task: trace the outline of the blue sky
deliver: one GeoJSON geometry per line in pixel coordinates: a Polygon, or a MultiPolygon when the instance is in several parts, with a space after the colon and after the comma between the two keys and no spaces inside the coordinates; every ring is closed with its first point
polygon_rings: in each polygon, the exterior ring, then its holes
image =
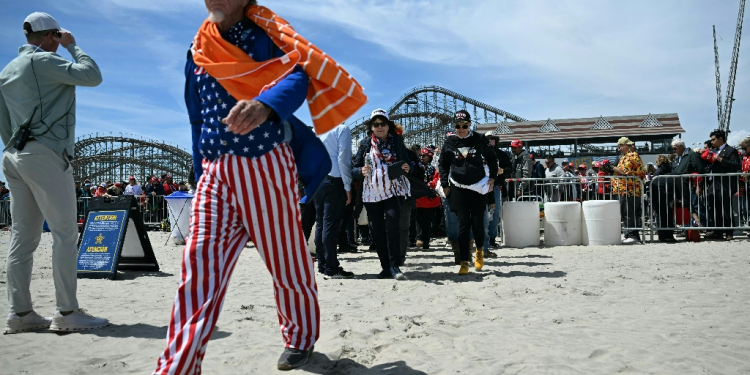
{"type": "MultiPolygon", "coordinates": [[[[716,24],[724,85],[728,75],[739,1],[619,1],[379,0],[259,0],[288,20],[298,31],[346,67],[364,85],[370,101],[353,119],[379,107],[388,108],[401,94],[418,85],[438,85],[532,120],[677,112],[686,131],[687,142],[703,141],[717,124],[712,31],[711,26],[716,24]]],[[[33,11],[47,11],[76,36],[79,46],[94,58],[102,69],[104,81],[99,87],[78,89],[77,134],[123,132],[163,140],[189,149],[191,136],[183,101],[183,69],[187,48],[206,14],[203,0],[29,0],[4,2],[0,20],[0,64],[4,65],[17,55],[17,48],[26,42],[21,30],[23,19],[33,11]]],[[[732,117],[733,138],[749,135],[750,65],[747,56],[750,41],[745,41],[740,56],[732,117]]],[[[297,116],[309,123],[309,114],[303,106],[297,116]]],[[[61,47],[60,55],[71,58],[61,47]]]]}

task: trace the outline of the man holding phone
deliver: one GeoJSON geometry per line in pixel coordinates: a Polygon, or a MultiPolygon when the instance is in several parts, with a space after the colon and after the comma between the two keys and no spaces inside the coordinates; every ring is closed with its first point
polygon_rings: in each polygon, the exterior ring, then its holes
{"type": "Polygon", "coordinates": [[[7,259],[7,288],[10,313],[6,322],[5,333],[16,333],[47,328],[57,331],[77,331],[105,327],[109,322],[105,319],[95,318],[79,308],[76,296],[77,280],[77,236],[76,197],[71,159],[74,154],[75,130],[75,86],[98,86],[103,80],[97,64],[78,47],[72,34],[60,28],[56,20],[46,13],[34,12],[25,19],[23,29],[28,43],[19,48],[19,55],[0,72],[0,136],[5,146],[2,158],[2,168],[11,191],[13,224],[7,259]],[[52,318],[44,318],[33,310],[30,291],[33,255],[41,239],[42,227],[45,218],[53,235],[53,275],[56,291],[57,311],[52,318]],[[69,51],[75,62],[66,60],[56,53],[60,44],[69,51]]]}

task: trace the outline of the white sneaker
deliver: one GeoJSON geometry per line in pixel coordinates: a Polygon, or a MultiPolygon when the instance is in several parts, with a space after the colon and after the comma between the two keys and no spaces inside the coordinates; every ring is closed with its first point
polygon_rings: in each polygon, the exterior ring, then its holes
{"type": "Polygon", "coordinates": [[[36,330],[49,328],[51,323],[51,318],[45,318],[39,315],[36,312],[32,311],[21,318],[14,313],[9,314],[4,331],[4,334],[12,334],[36,330]]]}
{"type": "Polygon", "coordinates": [[[52,318],[50,329],[52,331],[78,331],[96,329],[107,326],[109,323],[107,319],[97,318],[89,314],[83,309],[79,309],[69,314],[64,316],[58,310],[52,318]]]}
{"type": "Polygon", "coordinates": [[[632,238],[624,238],[626,239],[622,240],[622,244],[631,244],[636,243],[636,239],[632,238]]]}

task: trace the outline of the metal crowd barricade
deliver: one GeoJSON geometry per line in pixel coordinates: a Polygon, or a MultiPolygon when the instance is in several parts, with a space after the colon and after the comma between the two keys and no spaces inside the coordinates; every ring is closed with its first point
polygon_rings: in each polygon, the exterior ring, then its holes
{"type": "MultiPolygon", "coordinates": [[[[162,229],[162,222],[168,218],[168,212],[166,202],[163,196],[140,195],[135,197],[138,204],[138,214],[142,215],[143,220],[145,225],[152,229],[162,229]]],[[[79,226],[81,225],[85,217],[91,197],[82,197],[77,199],[77,214],[79,226]]]]}
{"type": "Polygon", "coordinates": [[[643,180],[635,176],[577,176],[573,177],[537,178],[511,178],[506,180],[506,188],[509,200],[524,201],[537,201],[541,204],[554,202],[571,201],[613,200],[621,202],[622,232],[626,233],[634,231],[647,232],[649,223],[645,215],[647,204],[646,199],[648,194],[643,180]],[[615,194],[614,187],[618,184],[624,184],[626,194],[615,194]],[[635,192],[638,188],[641,193],[639,197],[635,192]]]}
{"type": "Polygon", "coordinates": [[[744,173],[732,173],[730,174],[707,174],[665,175],[654,177],[650,182],[649,203],[649,214],[652,218],[651,233],[652,241],[654,231],[668,231],[685,230],[692,228],[701,231],[723,231],[750,230],[750,174],[744,173]]]}
{"type": "MultiPolygon", "coordinates": [[[[140,195],[136,197],[138,204],[138,214],[142,215],[145,225],[152,229],[162,229],[163,222],[168,221],[168,211],[166,202],[163,196],[140,195]]],[[[11,201],[7,199],[0,201],[0,229],[10,227],[12,223],[10,208],[11,201]]],[[[80,228],[83,224],[88,207],[92,198],[90,197],[77,197],[76,220],[80,228]]]]}
{"type": "Polygon", "coordinates": [[[138,211],[143,217],[143,221],[146,226],[153,229],[161,229],[163,220],[168,219],[168,212],[166,202],[163,196],[158,195],[154,196],[150,195],[141,195],[139,196],[135,196],[138,203],[138,211]]]}
{"type": "Polygon", "coordinates": [[[81,197],[77,199],[77,222],[80,228],[82,226],[84,221],[85,221],[85,217],[91,198],[92,197],[81,197]]]}

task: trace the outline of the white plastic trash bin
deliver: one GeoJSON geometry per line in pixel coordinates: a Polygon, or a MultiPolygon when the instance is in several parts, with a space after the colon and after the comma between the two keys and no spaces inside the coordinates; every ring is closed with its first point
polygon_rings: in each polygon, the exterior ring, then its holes
{"type": "Polygon", "coordinates": [[[191,206],[193,195],[178,191],[170,195],[165,197],[167,204],[171,230],[170,238],[172,239],[175,245],[184,245],[189,234],[189,227],[191,211],[191,206]]]}
{"type": "Polygon", "coordinates": [[[582,221],[583,229],[582,235],[583,245],[617,245],[621,244],[621,224],[620,205],[619,201],[611,200],[604,200],[600,201],[584,201],[582,207],[583,217],[582,221]]]}
{"type": "Polygon", "coordinates": [[[540,214],[538,202],[514,202],[510,201],[503,203],[502,209],[503,227],[503,237],[504,243],[507,247],[518,248],[537,246],[540,244],[539,221],[540,214]]]}
{"type": "Polygon", "coordinates": [[[548,246],[559,246],[582,245],[582,235],[581,204],[578,202],[554,202],[545,204],[544,243],[548,246]]]}

